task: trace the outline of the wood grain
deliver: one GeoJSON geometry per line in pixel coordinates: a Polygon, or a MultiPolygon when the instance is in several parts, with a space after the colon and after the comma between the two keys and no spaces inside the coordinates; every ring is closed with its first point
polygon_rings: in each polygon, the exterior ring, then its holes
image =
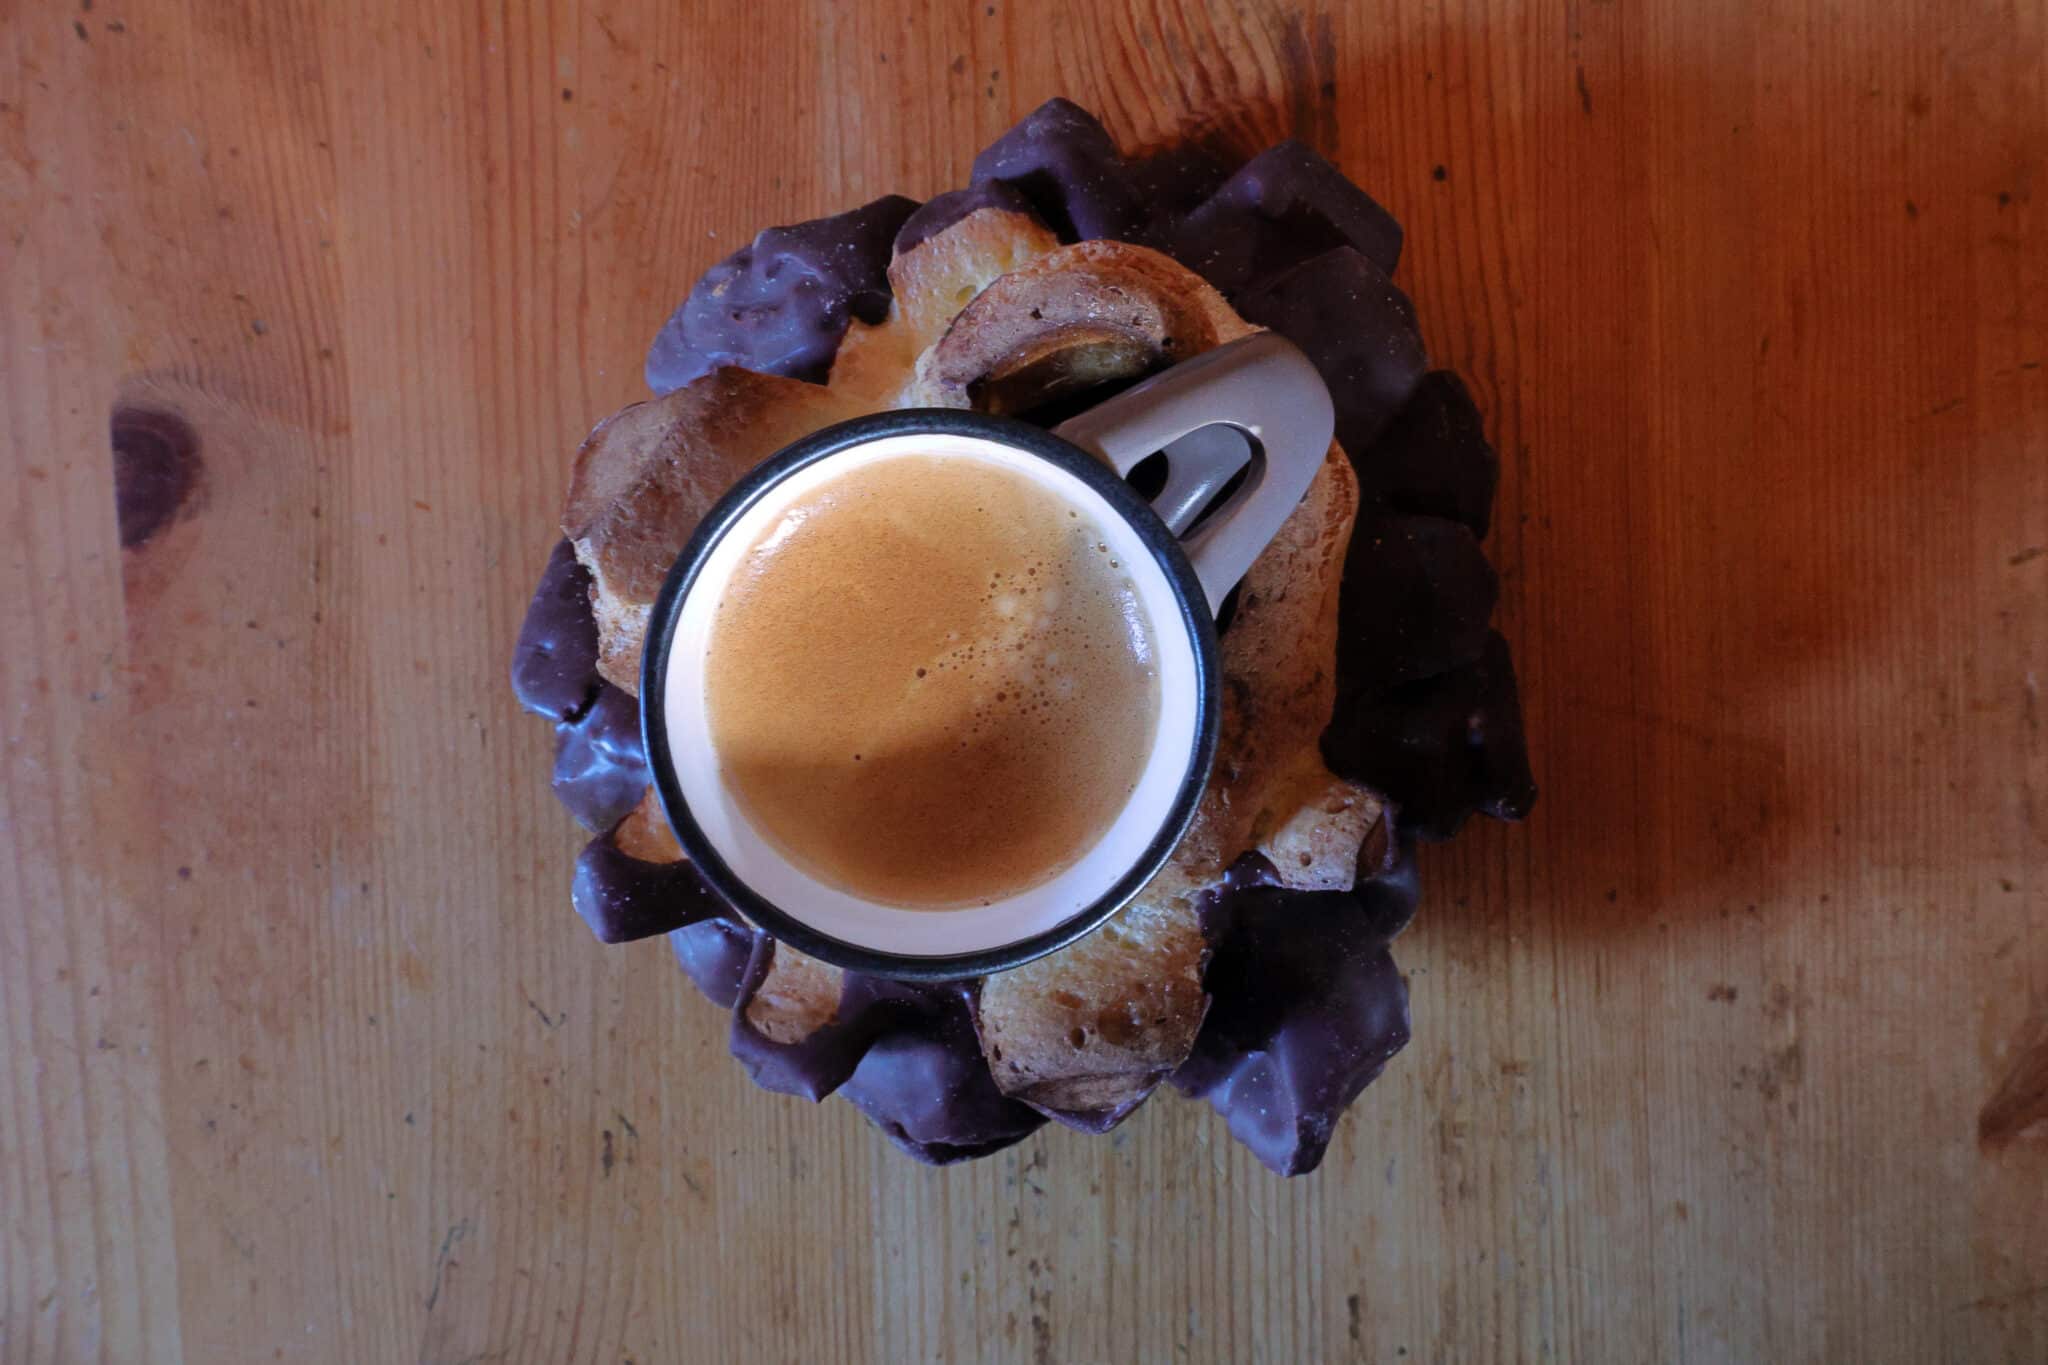
{"type": "Polygon", "coordinates": [[[0,1362],[189,1362],[1698,1360],[2048,1359],[2048,753],[2040,688],[2048,667],[2048,10],[2039,2],[1731,5],[1472,0],[1426,5],[885,3],[430,5],[107,1],[0,6],[0,419],[7,468],[0,731],[0,1362]],[[1052,1131],[995,1160],[940,1173],[905,1164],[851,1112],[754,1092],[660,944],[600,950],[565,903],[576,835],[546,792],[547,734],[511,704],[503,669],[578,437],[638,390],[642,346],[693,275],[761,225],[959,183],[975,148],[1056,92],[1095,107],[1128,146],[1194,134],[1243,147],[1293,133],[1328,152],[1408,225],[1403,272],[1434,354],[1470,377],[1507,462],[1494,540],[1544,799],[1526,828],[1482,827],[1428,856],[1425,912],[1398,948],[1415,997],[1415,1040],[1345,1123],[1320,1174],[1284,1183],[1256,1168],[1206,1111],[1163,1097],[1107,1140],[1052,1131]],[[182,520],[124,552],[110,489],[109,410],[125,401],[180,411],[198,433],[204,472],[182,520]]]}

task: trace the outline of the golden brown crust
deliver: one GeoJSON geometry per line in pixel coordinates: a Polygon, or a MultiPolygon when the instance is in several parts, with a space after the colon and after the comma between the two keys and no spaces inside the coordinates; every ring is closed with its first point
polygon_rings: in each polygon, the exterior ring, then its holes
{"type": "Polygon", "coordinates": [[[653,601],[671,565],[705,512],[752,466],[800,436],[867,410],[822,386],[724,366],[663,397],[630,406],[596,426],[577,454],[561,526],[593,578],[592,598],[600,634],[599,670],[607,680],[637,696],[641,650],[653,601]]]}
{"type": "Polygon", "coordinates": [[[1253,331],[1207,283],[1157,251],[1116,241],[1090,241],[1059,248],[992,282],[968,305],[919,361],[911,395],[918,404],[1011,413],[1108,381],[1141,375],[1253,331]]]}
{"type": "Polygon", "coordinates": [[[1256,849],[1273,865],[1279,883],[1293,890],[1334,891],[1350,889],[1356,875],[1391,870],[1394,848],[1385,800],[1367,788],[1334,776],[1325,768],[1316,748],[1305,748],[1289,771],[1275,780],[1274,789],[1252,831],[1256,849]]]}
{"type": "Polygon", "coordinates": [[[837,1016],[844,976],[842,970],[780,943],[771,941],[769,948],[771,955],[767,971],[744,1007],[747,1024],[770,1042],[783,1045],[798,1042],[833,1022],[837,1016]]]}
{"type": "Polygon", "coordinates": [[[1044,1109],[1099,1116],[1093,1126],[1126,1112],[1185,1059],[1208,1005],[1201,979],[1207,953],[1194,888],[1170,866],[1109,922],[1067,948],[983,981],[976,1018],[985,1056],[1000,1090],[1044,1109]]]}
{"type": "Polygon", "coordinates": [[[1029,214],[985,207],[894,258],[888,271],[897,312],[921,339],[920,351],[931,344],[978,294],[996,280],[1059,248],[1058,236],[1029,214]]]}
{"type": "Polygon", "coordinates": [[[621,852],[640,861],[659,864],[668,864],[683,861],[685,856],[661,807],[656,790],[649,786],[640,802],[611,833],[612,841],[621,852]]]}
{"type": "Polygon", "coordinates": [[[1031,216],[993,208],[978,210],[894,258],[889,269],[893,300],[890,316],[875,327],[854,323],[840,345],[829,381],[834,390],[871,402],[875,408],[922,405],[906,392],[920,356],[951,326],[956,316],[991,283],[1060,247],[1056,236],[1031,216]]]}

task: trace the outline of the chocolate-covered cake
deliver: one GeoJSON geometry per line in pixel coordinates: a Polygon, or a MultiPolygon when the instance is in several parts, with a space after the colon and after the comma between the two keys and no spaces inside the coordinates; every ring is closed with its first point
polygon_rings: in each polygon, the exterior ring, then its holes
{"type": "Polygon", "coordinates": [[[562,526],[520,633],[511,679],[519,701],[557,728],[554,791],[595,837],[575,864],[572,901],[602,943],[666,934],[687,976],[731,1018],[731,1051],[759,1085],[816,1100],[838,1092],[911,1156],[940,1164],[999,1151],[1051,1119],[1093,1132],[1118,1124],[1162,1082],[1211,1103],[1262,1163],[1285,1175],[1314,1169],[1342,1112],[1408,1040],[1407,991],[1388,947],[1417,908],[1414,841],[1448,839],[1473,812],[1517,820],[1534,800],[1510,652],[1490,623],[1498,585],[1483,552],[1499,466],[1469,392],[1454,373],[1430,371],[1410,301],[1392,282],[1402,235],[1395,219],[1310,148],[1287,141],[1232,169],[1189,147],[1128,159],[1089,113],[1055,99],[977,156],[969,185],[922,204],[892,196],[835,216],[770,230],[705,273],[654,340],[645,371],[655,398],[606,419],[579,452],[562,526]],[[651,794],[635,696],[641,639],[659,580],[705,510],[750,466],[799,436],[840,419],[895,406],[971,407],[1051,423],[1138,377],[1260,327],[1284,334],[1315,362],[1334,398],[1337,442],[1309,494],[1221,614],[1227,712],[1210,793],[1174,860],[1132,904],[1087,938],[1025,967],[977,982],[917,986],[841,970],[781,946],[723,906],[684,859],[651,794]]]}

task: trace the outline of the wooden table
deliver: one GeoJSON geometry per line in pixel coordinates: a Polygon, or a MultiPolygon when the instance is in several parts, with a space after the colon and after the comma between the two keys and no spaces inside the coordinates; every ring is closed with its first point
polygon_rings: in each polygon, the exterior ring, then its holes
{"type": "Polygon", "coordinates": [[[0,35],[0,421],[8,477],[0,666],[0,1361],[597,1362],[601,1361],[2048,1360],[2048,180],[2048,13],[2040,4],[1710,5],[1480,1],[1427,7],[998,3],[421,5],[90,0],[14,8],[0,35]],[[1412,985],[1416,1038],[1345,1123],[1320,1174],[1284,1183],[1254,1165],[1205,1110],[1164,1095],[1106,1140],[1053,1130],[989,1162],[937,1173],[903,1161],[851,1111],[757,1093],[660,942],[601,950],[566,905],[576,834],[546,791],[549,735],[508,697],[504,669],[579,434],[640,390],[645,341],[696,273],[763,225],[962,182],[973,150],[1056,92],[1095,107],[1128,146],[1199,129],[1249,146],[1294,133],[1331,154],[1408,225],[1403,272],[1435,357],[1469,375],[1507,462],[1495,556],[1544,798],[1526,828],[1482,827],[1427,855],[1428,903],[1398,951],[1412,985]],[[201,436],[199,484],[184,519],[124,552],[110,489],[109,409],[135,400],[183,409],[201,436]]]}

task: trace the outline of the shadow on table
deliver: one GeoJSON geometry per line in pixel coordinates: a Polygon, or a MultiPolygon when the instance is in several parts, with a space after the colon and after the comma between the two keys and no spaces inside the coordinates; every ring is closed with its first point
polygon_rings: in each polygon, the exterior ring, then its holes
{"type": "MultiPolygon", "coordinates": [[[[1398,281],[1415,297],[1435,363],[1460,370],[1479,397],[1505,468],[1488,554],[1503,573],[1501,627],[1514,645],[1541,799],[1527,828],[1474,835],[1426,858],[1435,914],[1493,902],[1489,886],[1569,916],[1575,931],[1647,927],[1679,917],[1762,915],[1773,902],[1822,904],[1858,885],[1869,866],[1922,858],[1913,810],[1929,808],[1942,730],[1962,723],[1942,662],[1942,627],[1964,602],[1983,611],[1982,562],[1961,539],[1972,487],[2023,486],[2025,443],[1973,409],[1972,312],[1957,308],[1953,344],[1931,350],[1917,321],[1975,293],[1962,208],[1989,171],[1946,163],[1909,187],[1887,160],[1854,154],[1880,128],[1937,138],[1926,91],[1757,87],[1751,63],[1637,68],[1619,43],[1581,34],[1547,66],[1487,91],[1487,35],[1452,29],[1433,34],[1427,50],[1355,64],[1325,29],[1291,44],[1282,92],[1222,105],[1195,120],[1194,140],[1239,153],[1287,135],[1315,144],[1391,207],[1409,234],[1398,281]],[[1382,70],[1408,80],[1383,135],[1351,127],[1330,93],[1369,91],[1382,70]],[[1372,169],[1401,147],[1427,148],[1385,173],[1372,169]]],[[[1841,68],[1904,73],[1912,63],[1875,61],[1841,68]]]]}

